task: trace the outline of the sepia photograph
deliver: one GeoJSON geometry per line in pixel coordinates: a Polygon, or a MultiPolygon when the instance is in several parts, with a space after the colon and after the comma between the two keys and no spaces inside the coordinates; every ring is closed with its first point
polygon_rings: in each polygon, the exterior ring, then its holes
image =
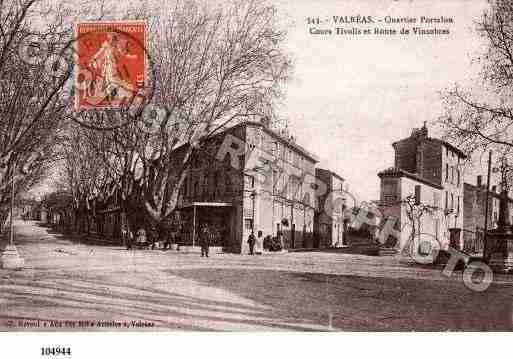
{"type": "MultiPolygon", "coordinates": [[[[242,332],[257,335],[263,332],[355,333],[456,332],[511,332],[513,324],[513,1],[308,0],[0,0],[0,329],[2,333],[71,333],[242,332]]],[[[34,350],[34,357],[72,357],[73,348],[54,340],[34,350]]]]}

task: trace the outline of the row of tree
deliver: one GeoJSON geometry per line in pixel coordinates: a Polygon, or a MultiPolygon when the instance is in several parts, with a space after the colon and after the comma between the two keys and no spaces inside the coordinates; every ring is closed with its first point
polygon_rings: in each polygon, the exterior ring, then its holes
{"type": "Polygon", "coordinates": [[[136,218],[143,214],[145,222],[157,227],[167,220],[176,207],[179,193],[194,154],[200,152],[205,139],[237,121],[266,117],[274,119],[276,105],[282,96],[283,85],[290,76],[291,62],[283,48],[286,33],[280,28],[275,7],[257,0],[234,0],[215,6],[197,1],[177,1],[172,4],[134,5],[129,9],[118,10],[106,2],[88,8],[87,3],[70,5],[41,0],[0,0],[0,221],[5,221],[10,197],[9,184],[14,178],[17,193],[25,191],[45,177],[51,169],[60,191],[65,190],[72,198],[77,230],[81,227],[79,219],[91,220],[96,214],[96,207],[116,193],[123,212],[134,230],[136,218]],[[74,89],[73,26],[76,21],[142,19],[149,21],[149,38],[146,47],[149,64],[147,87],[152,87],[138,112],[131,109],[83,111],[77,112],[73,106],[74,89]],[[175,149],[182,145],[179,158],[175,149]]]}
{"type": "Polygon", "coordinates": [[[42,7],[36,5],[36,0],[0,1],[0,226],[7,218],[12,186],[16,195],[30,188],[43,178],[55,159],[54,143],[59,135],[59,125],[67,112],[66,100],[61,93],[66,79],[66,72],[57,77],[51,68],[48,72],[48,60],[53,50],[41,54],[37,61],[26,61],[31,50],[28,39],[35,38],[44,38],[48,44],[60,44],[67,29],[63,23],[64,15],[48,2],[47,12],[48,24],[35,24],[42,15],[42,7]]]}

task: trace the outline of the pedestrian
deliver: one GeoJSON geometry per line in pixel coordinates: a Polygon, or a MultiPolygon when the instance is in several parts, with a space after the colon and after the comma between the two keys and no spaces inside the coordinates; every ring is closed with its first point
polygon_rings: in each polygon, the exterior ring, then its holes
{"type": "Polygon", "coordinates": [[[207,226],[204,226],[200,232],[200,239],[201,253],[201,257],[209,257],[209,248],[210,234],[208,230],[207,226]]]}
{"type": "Polygon", "coordinates": [[[277,237],[279,244],[280,248],[277,250],[282,250],[284,249],[283,232],[280,230],[278,230],[277,233],[277,237]]]}
{"type": "Polygon", "coordinates": [[[132,249],[133,235],[131,231],[127,229],[128,230],[124,230],[122,234],[123,235],[123,239],[125,242],[125,243],[127,250],[131,250],[132,249]]]}
{"type": "Polygon", "coordinates": [[[256,240],[255,236],[253,232],[253,230],[249,236],[248,241],[250,253],[248,254],[253,255],[254,253],[254,248],[256,240]]]}
{"type": "Polygon", "coordinates": [[[157,230],[153,225],[148,232],[149,238],[149,244],[152,250],[156,249],[157,243],[159,239],[157,230]]]}

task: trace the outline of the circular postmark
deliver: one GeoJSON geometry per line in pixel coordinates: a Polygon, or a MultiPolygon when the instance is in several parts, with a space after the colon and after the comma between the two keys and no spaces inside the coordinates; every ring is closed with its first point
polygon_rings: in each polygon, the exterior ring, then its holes
{"type": "Polygon", "coordinates": [[[75,26],[74,36],[56,49],[56,43],[47,43],[47,39],[28,36],[19,48],[18,54],[21,60],[32,66],[44,66],[44,74],[63,79],[62,90],[69,90],[69,96],[74,98],[74,110],[71,119],[85,127],[97,130],[112,130],[140,120],[146,106],[151,103],[155,89],[155,75],[153,63],[147,45],[147,27],[145,21],[114,21],[112,22],[90,22],[80,23],[75,26]],[[70,81],[73,86],[66,86],[70,81]]]}
{"type": "Polygon", "coordinates": [[[75,119],[83,125],[103,129],[112,129],[122,126],[130,121],[138,121],[146,106],[151,103],[155,87],[154,75],[152,62],[147,45],[146,21],[121,21],[117,22],[83,23],[76,25],[74,42],[73,47],[76,71],[74,79],[75,91],[75,119]]]}

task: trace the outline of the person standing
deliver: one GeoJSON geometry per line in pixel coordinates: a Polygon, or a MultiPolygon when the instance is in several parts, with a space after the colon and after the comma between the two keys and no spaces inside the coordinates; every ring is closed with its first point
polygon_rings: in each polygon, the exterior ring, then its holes
{"type": "Polygon", "coordinates": [[[255,236],[253,232],[253,230],[249,236],[248,241],[250,253],[248,254],[253,255],[254,253],[254,248],[256,240],[255,236]]]}
{"type": "Polygon", "coordinates": [[[209,257],[209,248],[210,234],[207,227],[205,225],[202,230],[200,232],[200,239],[201,253],[201,257],[209,257]]]}

